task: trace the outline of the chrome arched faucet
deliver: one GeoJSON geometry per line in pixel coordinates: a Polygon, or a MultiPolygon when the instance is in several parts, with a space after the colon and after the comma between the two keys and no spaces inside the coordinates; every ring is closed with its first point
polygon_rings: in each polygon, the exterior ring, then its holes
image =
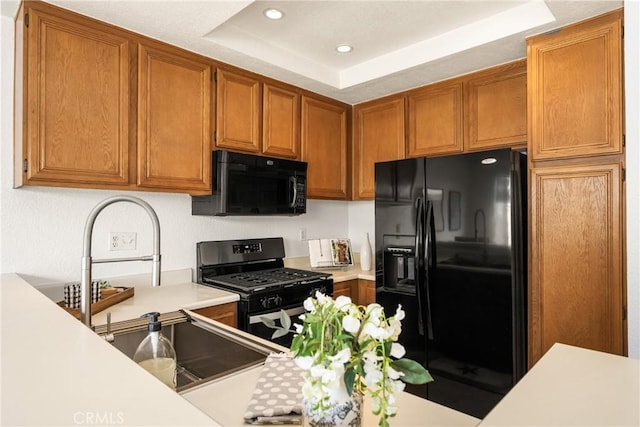
{"type": "Polygon", "coordinates": [[[81,286],[81,320],[87,327],[91,327],[91,300],[92,264],[132,261],[152,261],[152,287],[160,286],[160,269],[161,265],[160,244],[160,228],[158,219],[156,214],[152,207],[146,202],[136,197],[130,196],[122,195],[108,198],[96,205],[90,213],[85,224],[83,243],[82,269],[81,286]],[[113,258],[98,260],[92,260],[91,253],[92,236],[93,228],[96,218],[104,208],[118,202],[128,202],[138,205],[146,210],[152,222],[154,235],[153,242],[153,254],[148,256],[125,258],[113,258]]]}

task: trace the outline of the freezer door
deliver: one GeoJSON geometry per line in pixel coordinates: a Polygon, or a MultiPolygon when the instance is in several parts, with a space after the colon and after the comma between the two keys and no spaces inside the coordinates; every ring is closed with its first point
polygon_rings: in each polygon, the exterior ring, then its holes
{"type": "Polygon", "coordinates": [[[425,189],[424,158],[418,158],[387,162],[375,163],[375,241],[376,263],[376,286],[393,289],[408,294],[415,294],[416,278],[415,274],[416,270],[416,217],[419,207],[417,202],[420,198],[424,199],[425,189]]]}
{"type": "Polygon", "coordinates": [[[433,203],[436,233],[436,247],[437,261],[428,275],[433,278],[429,285],[430,309],[433,331],[427,342],[427,367],[436,380],[428,386],[428,398],[466,413],[482,418],[515,383],[514,361],[524,349],[517,347],[518,337],[524,333],[514,320],[525,308],[524,292],[513,292],[523,286],[523,278],[514,260],[523,258],[522,242],[514,238],[514,228],[526,229],[526,224],[516,224],[514,191],[520,185],[513,183],[513,166],[511,149],[426,159],[426,179],[428,200],[433,203]]]}

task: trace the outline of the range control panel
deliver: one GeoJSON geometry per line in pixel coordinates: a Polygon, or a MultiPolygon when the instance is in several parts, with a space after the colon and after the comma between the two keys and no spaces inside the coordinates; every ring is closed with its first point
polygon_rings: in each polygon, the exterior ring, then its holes
{"type": "Polygon", "coordinates": [[[236,254],[245,254],[258,253],[262,252],[262,247],[261,243],[254,243],[250,244],[237,244],[233,245],[233,253],[236,254]]]}

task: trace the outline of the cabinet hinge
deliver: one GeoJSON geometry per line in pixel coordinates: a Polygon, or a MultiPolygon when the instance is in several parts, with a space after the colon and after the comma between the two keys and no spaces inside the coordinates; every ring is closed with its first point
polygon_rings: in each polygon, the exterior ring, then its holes
{"type": "Polygon", "coordinates": [[[625,147],[626,147],[626,134],[623,134],[622,137],[622,146],[625,147]]]}
{"type": "Polygon", "coordinates": [[[25,14],[24,19],[24,24],[28,29],[29,25],[29,14],[27,14],[29,13],[25,14]]]}
{"type": "Polygon", "coordinates": [[[626,180],[626,168],[622,168],[622,181],[625,182],[626,180]]]}
{"type": "Polygon", "coordinates": [[[24,159],[23,164],[23,172],[26,173],[28,172],[28,159],[24,159]]]}
{"type": "Polygon", "coordinates": [[[624,39],[625,27],[626,26],[622,25],[621,30],[621,38],[624,39]]]}
{"type": "Polygon", "coordinates": [[[215,70],[212,74],[212,81],[215,83],[217,83],[217,73],[215,70]]]}
{"type": "Polygon", "coordinates": [[[623,306],[622,315],[622,320],[627,320],[627,308],[626,306],[627,305],[623,306]]]}

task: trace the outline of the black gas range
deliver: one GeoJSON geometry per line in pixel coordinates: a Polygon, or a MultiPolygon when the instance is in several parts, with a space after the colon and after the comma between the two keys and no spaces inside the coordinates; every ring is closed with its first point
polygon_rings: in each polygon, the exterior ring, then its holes
{"type": "MultiPolygon", "coordinates": [[[[226,290],[239,294],[240,298],[238,305],[238,328],[271,341],[273,330],[263,325],[261,318],[265,317],[278,319],[280,310],[285,310],[294,320],[304,312],[303,303],[305,299],[319,291],[327,295],[333,295],[333,280],[331,275],[326,273],[284,267],[284,242],[282,238],[272,238],[197,242],[197,283],[226,290]]],[[[273,340],[285,346],[290,346],[292,334],[273,340]]]]}

